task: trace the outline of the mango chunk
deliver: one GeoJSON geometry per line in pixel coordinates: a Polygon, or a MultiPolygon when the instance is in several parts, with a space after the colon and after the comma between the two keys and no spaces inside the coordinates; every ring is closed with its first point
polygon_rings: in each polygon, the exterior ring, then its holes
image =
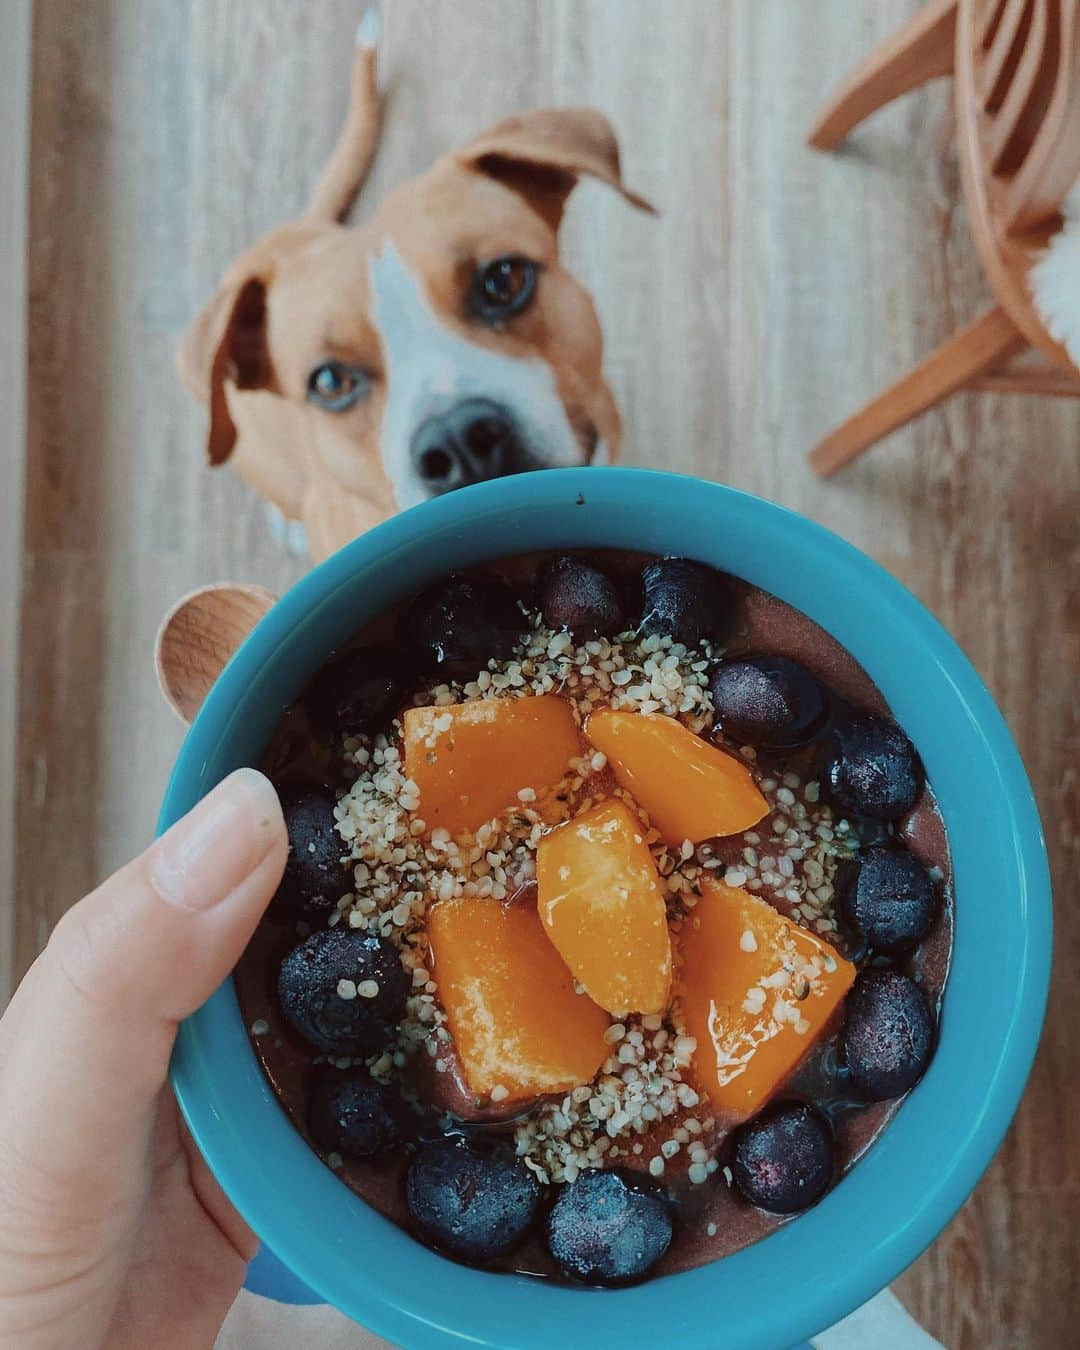
{"type": "Polygon", "coordinates": [[[613,1015],[663,1013],[670,999],[672,959],[664,892],[640,822],[622,802],[613,798],[575,817],[542,838],[537,854],[538,911],[548,935],[572,973],[593,1000],[613,1015]]]}
{"type": "Polygon", "coordinates": [[[678,965],[677,990],[686,1033],[697,1040],[691,1071],[696,1085],[717,1111],[741,1120],[756,1113],[778,1090],[822,1034],[853,983],[856,968],[826,942],[780,915],[769,904],[741,889],[706,880],[701,899],[684,922],[677,941],[678,965]]]}
{"type": "Polygon", "coordinates": [[[418,814],[430,830],[442,827],[455,837],[473,831],[492,818],[518,804],[520,790],[531,789],[539,794],[561,782],[571,760],[581,754],[581,739],[569,704],[555,694],[499,699],[481,699],[454,706],[409,708],[403,715],[405,770],[420,790],[418,814]]]}
{"type": "Polygon", "coordinates": [[[674,718],[657,714],[643,714],[603,709],[589,715],[585,733],[592,745],[606,756],[619,783],[638,802],[670,845],[679,847],[686,839],[695,844],[710,838],[735,834],[752,827],[768,813],[768,804],[743,763],[692,733],[674,718]]]}
{"type": "Polygon", "coordinates": [[[468,1088],[479,1097],[488,1097],[497,1087],[500,1102],[527,1100],[546,1093],[564,1092],[593,1079],[610,1049],[603,1038],[611,1020],[592,1000],[576,993],[570,972],[548,939],[534,907],[529,903],[507,904],[489,898],[463,897],[437,903],[428,913],[427,930],[434,977],[468,1088]]]}

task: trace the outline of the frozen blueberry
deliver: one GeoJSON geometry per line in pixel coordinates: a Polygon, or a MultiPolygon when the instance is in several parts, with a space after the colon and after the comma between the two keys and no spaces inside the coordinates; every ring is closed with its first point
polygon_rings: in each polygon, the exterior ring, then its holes
{"type": "Polygon", "coordinates": [[[827,1120],[813,1107],[805,1103],[787,1102],[771,1107],[736,1131],[734,1142],[732,1175],[738,1190],[749,1202],[772,1213],[791,1214],[804,1210],[815,1203],[826,1193],[833,1179],[835,1162],[833,1136],[827,1120]]]}
{"type": "Polygon", "coordinates": [[[566,555],[556,560],[544,579],[541,601],[542,614],[546,626],[556,631],[568,631],[579,643],[619,632],[624,624],[622,607],[616,586],[606,574],[578,558],[566,555]]]}
{"type": "Polygon", "coordinates": [[[435,1247],[469,1262],[486,1262],[506,1253],[518,1244],[536,1219],[541,1201],[541,1189],[534,1175],[510,1152],[484,1153],[462,1140],[445,1138],[425,1145],[410,1165],[406,1180],[406,1199],[411,1216],[423,1236],[435,1247]]]}
{"type": "Polygon", "coordinates": [[[839,1055],[857,1095],[867,1101],[888,1100],[902,1096],[923,1076],[933,1054],[934,1019],[926,998],[914,981],[893,970],[865,969],[858,974],[847,999],[845,1020],[839,1037],[839,1055]]]}
{"type": "Polygon", "coordinates": [[[548,1246],[563,1275],[591,1284],[620,1285],[642,1280],[666,1252],[673,1234],[672,1201],[664,1194],[648,1188],[628,1174],[613,1169],[584,1172],[576,1181],[565,1185],[549,1216],[547,1227],[548,1246]]]}
{"type": "Polygon", "coordinates": [[[302,699],[313,727],[326,736],[351,735],[369,731],[382,725],[395,713],[403,701],[398,657],[390,649],[381,647],[349,649],[333,655],[305,688],[302,699]]]}
{"type": "Polygon", "coordinates": [[[846,810],[880,820],[897,820],[909,811],[919,796],[924,782],[923,766],[911,741],[898,725],[888,718],[869,713],[848,713],[837,718],[825,770],[826,779],[833,800],[846,810]]]}
{"type": "Polygon", "coordinates": [[[643,611],[638,631],[645,635],[672,636],[689,647],[695,646],[702,638],[718,638],[725,635],[731,624],[731,599],[724,581],[715,570],[699,563],[681,558],[666,558],[646,565],[642,573],[643,611]]]}
{"type": "Polygon", "coordinates": [[[413,645],[429,673],[445,678],[471,678],[486,667],[489,659],[505,660],[510,657],[519,638],[529,627],[509,588],[495,578],[452,576],[421,594],[412,604],[404,617],[403,637],[413,645]]]}
{"type": "Polygon", "coordinates": [[[278,902],[291,910],[329,911],[351,887],[352,873],[342,863],[345,847],[336,829],[334,813],[335,797],[327,790],[315,788],[284,797],[282,805],[290,846],[284,874],[277,895],[278,902]]]}
{"type": "Polygon", "coordinates": [[[851,863],[842,868],[837,880],[837,909],[846,926],[867,946],[876,951],[890,953],[906,949],[925,937],[933,923],[937,907],[936,889],[927,869],[906,851],[877,846],[864,849],[851,863]]]}
{"type": "Polygon", "coordinates": [[[385,939],[347,927],[337,927],[314,933],[286,956],[279,973],[278,992],[282,1009],[295,1030],[317,1050],[338,1055],[372,1054],[385,1046],[403,1012],[410,985],[395,948],[385,939]],[[372,983],[378,987],[373,997],[365,997],[358,988],[372,983]],[[343,980],[346,997],[338,991],[343,980]]]}
{"type": "Polygon", "coordinates": [[[320,1148],[355,1158],[371,1158],[395,1149],[409,1134],[409,1111],[396,1088],[377,1083],[367,1072],[355,1070],[344,1071],[325,1069],[314,1075],[308,1102],[308,1126],[313,1139],[320,1148]]]}
{"type": "Polygon", "coordinates": [[[826,696],[817,679],[801,665],[783,655],[764,655],[723,661],[713,670],[711,689],[719,727],[726,737],[737,744],[774,749],[789,749],[806,743],[820,730],[827,716],[826,696]]]}

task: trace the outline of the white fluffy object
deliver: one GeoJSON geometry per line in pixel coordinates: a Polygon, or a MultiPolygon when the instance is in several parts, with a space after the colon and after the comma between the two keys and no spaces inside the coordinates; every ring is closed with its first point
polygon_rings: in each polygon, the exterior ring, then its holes
{"type": "Polygon", "coordinates": [[[1080,367],[1080,181],[1073,188],[1063,206],[1064,226],[1051,240],[1046,252],[1030,273],[1031,286],[1036,306],[1051,335],[1065,346],[1074,364],[1080,367]]]}

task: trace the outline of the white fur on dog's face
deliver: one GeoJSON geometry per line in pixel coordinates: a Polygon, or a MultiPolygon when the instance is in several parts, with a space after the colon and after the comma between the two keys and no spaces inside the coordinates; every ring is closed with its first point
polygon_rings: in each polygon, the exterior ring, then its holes
{"type": "Polygon", "coordinates": [[[502,405],[514,421],[521,443],[540,468],[582,464],[583,452],[558,391],[552,367],[542,358],[514,357],[471,342],[442,322],[425,294],[419,279],[408,270],[393,243],[387,239],[369,262],[374,322],[382,349],[387,387],[380,435],[383,464],[399,505],[404,509],[427,499],[430,495],[412,462],[411,446],[416,432],[429,417],[445,411],[465,398],[481,397],[502,405]]]}

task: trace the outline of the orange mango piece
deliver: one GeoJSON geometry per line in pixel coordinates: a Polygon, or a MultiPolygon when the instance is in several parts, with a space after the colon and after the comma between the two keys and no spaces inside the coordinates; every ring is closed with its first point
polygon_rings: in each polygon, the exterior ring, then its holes
{"type": "Polygon", "coordinates": [[[569,704],[555,694],[499,699],[481,699],[454,706],[409,708],[403,715],[405,771],[420,790],[419,814],[430,831],[441,826],[455,837],[473,831],[492,818],[518,804],[520,790],[533,789],[538,795],[561,782],[571,760],[582,753],[581,738],[569,704]]]}
{"type": "Polygon", "coordinates": [[[528,1100],[545,1093],[564,1092],[592,1080],[610,1050],[604,1037],[611,1020],[592,1000],[576,993],[570,972],[548,939],[534,907],[528,903],[506,904],[489,898],[463,897],[437,903],[427,914],[427,932],[434,977],[468,1087],[476,1096],[488,1096],[499,1086],[501,1102],[528,1100]]]}
{"type": "Polygon", "coordinates": [[[589,715],[585,733],[592,745],[606,756],[619,783],[638,802],[670,845],[679,847],[686,839],[695,844],[710,838],[736,834],[752,827],[767,814],[769,807],[744,763],[700,738],[672,717],[602,709],[589,715]]]}
{"type": "Polygon", "coordinates": [[[668,1007],[671,987],[672,957],[663,888],[644,835],[644,826],[621,801],[612,799],[574,818],[542,837],[537,853],[538,912],[548,935],[572,973],[593,1000],[610,1013],[621,1016],[630,1012],[661,1013],[668,1007]]]}
{"type": "Polygon", "coordinates": [[[677,940],[679,969],[677,987],[686,1034],[697,1039],[691,1068],[695,1084],[716,1110],[739,1120],[753,1115],[776,1093],[824,1031],[854,981],[855,967],[823,940],[780,915],[768,903],[738,888],[707,880],[700,901],[684,921],[677,940]]]}

